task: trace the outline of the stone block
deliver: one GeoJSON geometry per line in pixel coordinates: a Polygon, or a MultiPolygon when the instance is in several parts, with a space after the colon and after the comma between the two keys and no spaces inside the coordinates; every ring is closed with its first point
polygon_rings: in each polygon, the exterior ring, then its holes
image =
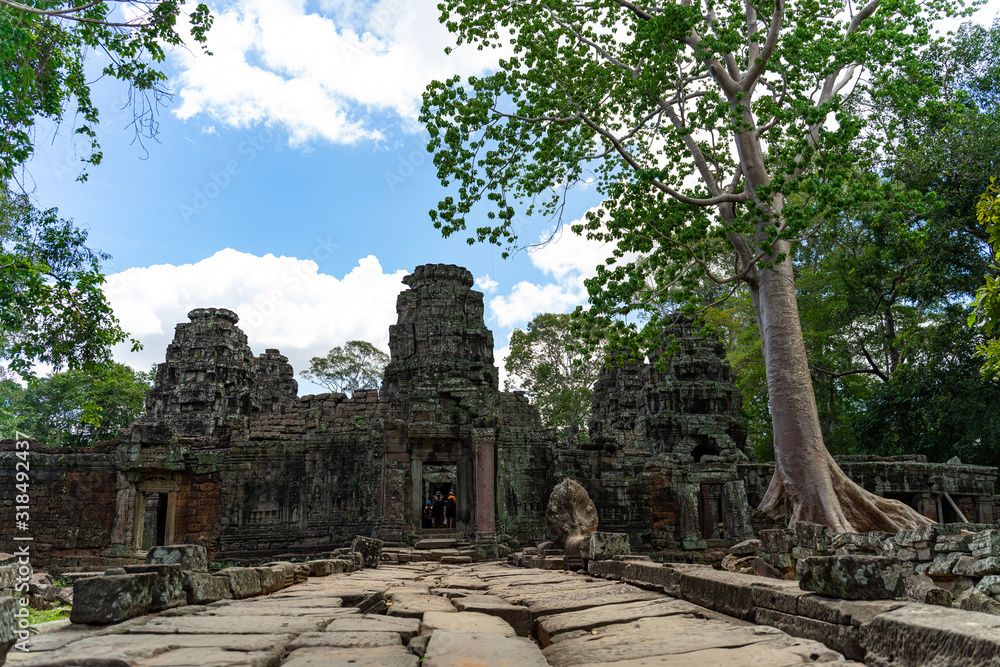
{"type": "Polygon", "coordinates": [[[948,575],[952,574],[955,566],[962,556],[960,552],[947,552],[943,553],[938,553],[928,565],[925,573],[929,575],[948,575]]]}
{"type": "Polygon", "coordinates": [[[493,615],[470,611],[460,611],[452,613],[429,611],[422,615],[420,633],[425,634],[440,630],[450,630],[462,632],[476,632],[498,634],[507,637],[513,637],[517,636],[514,628],[503,619],[493,615]]]}
{"type": "Polygon", "coordinates": [[[1000,596],[1000,575],[991,575],[983,577],[981,581],[976,584],[975,588],[981,592],[994,597],[1000,596]]]}
{"type": "Polygon", "coordinates": [[[953,568],[952,573],[957,576],[966,577],[970,577],[975,575],[975,569],[976,559],[966,554],[960,554],[953,568]]]}
{"type": "Polygon", "coordinates": [[[261,594],[261,585],[259,573],[255,568],[232,567],[217,571],[216,576],[228,579],[233,599],[242,599],[256,596],[261,594]]]}
{"type": "MultiPolygon", "coordinates": [[[[269,595],[278,591],[284,588],[288,585],[285,568],[279,565],[254,567],[258,574],[260,583],[261,594],[265,595],[269,595]]],[[[294,576],[292,580],[294,583],[294,576]]]]}
{"type": "Polygon", "coordinates": [[[132,574],[150,572],[156,574],[157,578],[152,600],[150,611],[155,612],[187,604],[187,597],[184,590],[184,575],[180,564],[147,564],[143,565],[125,565],[125,573],[132,574]]]}
{"type": "Polygon", "coordinates": [[[859,661],[864,659],[865,651],[860,644],[860,632],[856,626],[829,623],[801,616],[784,613],[769,609],[757,609],[754,622],[760,625],[765,625],[777,628],[795,637],[814,640],[844,655],[847,659],[859,661]]]}
{"type": "Polygon", "coordinates": [[[697,605],[702,606],[727,615],[746,620],[752,618],[754,610],[753,601],[753,583],[761,581],[758,577],[722,571],[717,571],[706,565],[697,569],[693,568],[680,571],[679,591],[682,598],[697,605]]]}
{"type": "Polygon", "coordinates": [[[152,572],[106,576],[81,579],[74,582],[74,601],[70,618],[71,622],[77,624],[104,624],[115,623],[146,614],[151,607],[157,582],[157,574],[152,572]]]}
{"type": "Polygon", "coordinates": [[[484,595],[470,595],[457,598],[452,602],[460,612],[476,612],[498,617],[510,625],[518,636],[527,636],[531,634],[532,624],[532,618],[529,609],[523,606],[512,604],[494,596],[484,595]]]}
{"type": "Polygon", "coordinates": [[[820,524],[805,522],[798,522],[791,530],[794,545],[802,548],[823,551],[829,551],[829,534],[827,528],[820,524]]]}
{"type": "Polygon", "coordinates": [[[856,556],[822,556],[803,559],[798,562],[796,570],[803,590],[813,591],[825,596],[853,600],[873,600],[900,597],[904,591],[904,579],[901,565],[898,559],[875,556],[856,556]]]}
{"type": "Polygon", "coordinates": [[[973,536],[969,543],[970,550],[973,556],[977,558],[1000,557],[1000,530],[995,529],[983,531],[973,536]]]}
{"type": "Polygon", "coordinates": [[[183,572],[183,588],[187,597],[187,605],[199,605],[208,604],[220,600],[232,599],[232,595],[229,578],[210,575],[206,573],[192,572],[183,572]]]}
{"type": "Polygon", "coordinates": [[[351,553],[361,555],[361,567],[377,568],[382,559],[382,540],[378,540],[370,537],[364,537],[358,534],[351,545],[351,553]]]}
{"type": "Polygon", "coordinates": [[[861,644],[868,652],[864,663],[870,667],[914,667],[933,664],[966,667],[995,664],[1000,651],[1000,617],[985,614],[925,605],[911,605],[876,616],[861,628],[861,644]]]}
{"type": "Polygon", "coordinates": [[[955,602],[954,606],[964,610],[989,614],[994,615],[1000,615],[1000,603],[982,591],[975,588],[970,588],[961,594],[955,602]]]}
{"type": "Polygon", "coordinates": [[[598,531],[590,534],[581,553],[584,560],[610,560],[617,555],[631,555],[631,550],[628,535],[624,533],[611,533],[598,531]]]}
{"type": "Polygon", "coordinates": [[[146,564],[179,564],[182,570],[201,572],[208,572],[207,549],[199,545],[172,545],[170,546],[155,546],[147,551],[146,564]]]}
{"type": "Polygon", "coordinates": [[[458,667],[462,665],[490,665],[494,667],[545,667],[549,665],[538,646],[528,639],[519,637],[507,637],[491,633],[479,632],[462,632],[453,630],[441,629],[433,633],[420,664],[429,667],[458,667]]]}
{"type": "Polygon", "coordinates": [[[775,554],[786,553],[790,553],[793,546],[791,535],[786,529],[769,529],[762,530],[758,536],[760,543],[761,552],[775,554]]]}
{"type": "Polygon", "coordinates": [[[761,541],[758,539],[750,539],[739,543],[729,548],[729,554],[737,556],[755,555],[761,552],[761,541]]]}
{"type": "Polygon", "coordinates": [[[334,563],[330,560],[315,560],[306,562],[310,569],[310,577],[319,577],[328,576],[334,573],[334,563]]]}
{"type": "Polygon", "coordinates": [[[0,597],[0,665],[3,665],[7,654],[18,638],[17,632],[16,613],[16,608],[15,599],[8,597],[0,597]]]}
{"type": "Polygon", "coordinates": [[[952,594],[941,588],[937,587],[931,578],[925,575],[915,575],[904,579],[904,588],[906,597],[921,603],[938,605],[948,607],[952,606],[952,594]]]}
{"type": "Polygon", "coordinates": [[[997,574],[1000,574],[1000,556],[991,556],[989,557],[977,559],[974,566],[974,574],[977,576],[985,576],[997,574]]]}
{"type": "Polygon", "coordinates": [[[627,561],[613,561],[589,561],[587,565],[588,572],[592,575],[613,579],[621,579],[623,573],[628,564],[627,561]]]}

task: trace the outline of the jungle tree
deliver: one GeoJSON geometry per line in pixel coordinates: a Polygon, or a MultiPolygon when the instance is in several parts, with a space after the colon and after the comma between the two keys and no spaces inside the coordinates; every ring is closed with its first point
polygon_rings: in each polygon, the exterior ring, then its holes
{"type": "Polygon", "coordinates": [[[489,76],[430,83],[421,110],[441,182],[455,189],[429,215],[445,236],[464,230],[471,207],[486,199],[489,219],[471,238],[516,248],[515,211],[560,218],[570,189],[591,177],[605,201],[573,230],[617,245],[613,256],[588,283],[592,317],[605,318],[627,335],[638,330],[632,313],[648,313],[647,332],[663,329],[657,305],[662,292],[703,279],[749,290],[761,338],[775,442],[776,469],[760,508],[771,516],[820,523],[838,532],[897,529],[928,522],[904,504],[867,493],[845,476],[824,447],[799,319],[791,257],[794,246],[854,198],[866,199],[865,184],[849,180],[853,161],[845,145],[863,129],[864,117],[843,103],[852,93],[906,71],[910,77],[896,77],[892,93],[902,98],[935,83],[919,65],[917,55],[931,40],[932,20],[962,10],[961,0],[944,0],[923,6],[914,0],[873,0],[861,6],[836,0],[745,0],[661,2],[618,0],[444,0],[442,19],[460,42],[507,49],[509,54],[489,76]],[[721,256],[732,269],[726,275],[715,270],[721,256]]]}

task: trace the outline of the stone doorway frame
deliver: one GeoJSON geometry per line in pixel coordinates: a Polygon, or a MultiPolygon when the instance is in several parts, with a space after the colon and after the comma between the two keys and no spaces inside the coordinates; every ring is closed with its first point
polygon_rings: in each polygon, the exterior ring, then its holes
{"type": "Polygon", "coordinates": [[[454,465],[456,469],[456,491],[458,503],[455,532],[468,533],[474,529],[475,522],[476,500],[473,496],[475,489],[473,482],[474,474],[472,463],[467,457],[438,454],[432,451],[422,451],[421,446],[414,446],[410,465],[409,489],[410,493],[410,529],[419,532],[433,529],[424,529],[421,522],[424,503],[423,492],[424,484],[423,465],[454,465]]]}
{"type": "Polygon", "coordinates": [[[166,479],[148,479],[137,482],[134,505],[132,540],[132,548],[136,554],[145,551],[142,547],[143,542],[145,507],[147,496],[153,493],[165,494],[167,499],[163,546],[168,546],[174,544],[177,498],[181,487],[177,481],[166,479]]]}

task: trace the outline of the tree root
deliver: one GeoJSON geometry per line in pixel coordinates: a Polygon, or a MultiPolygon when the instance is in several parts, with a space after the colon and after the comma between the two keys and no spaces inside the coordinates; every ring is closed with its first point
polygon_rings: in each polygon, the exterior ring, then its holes
{"type": "Polygon", "coordinates": [[[862,533],[872,531],[895,532],[935,523],[902,502],[878,496],[864,489],[851,480],[840,468],[827,451],[822,453],[826,461],[825,472],[827,485],[820,489],[813,488],[805,489],[794,497],[786,491],[785,477],[780,463],[776,464],[775,471],[766,493],[758,509],[774,519],[789,517],[789,527],[803,521],[825,525],[834,533],[862,533]]]}

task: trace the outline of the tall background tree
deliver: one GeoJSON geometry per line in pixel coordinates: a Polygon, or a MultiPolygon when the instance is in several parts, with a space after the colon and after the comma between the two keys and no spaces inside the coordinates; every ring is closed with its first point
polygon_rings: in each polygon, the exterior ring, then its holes
{"type": "Polygon", "coordinates": [[[622,335],[636,332],[623,317],[636,312],[648,313],[647,332],[663,328],[657,302],[670,287],[693,288],[701,280],[747,287],[760,333],[773,427],[776,471],[760,508],[772,516],[821,523],[839,532],[895,529],[927,522],[907,506],[866,493],[843,474],[824,445],[796,299],[792,248],[856,201],[876,200],[865,182],[852,180],[857,161],[847,148],[866,120],[846,99],[862,90],[884,90],[899,98],[936,85],[917,57],[930,41],[932,20],[962,9],[961,1],[923,5],[913,0],[873,0],[861,6],[830,0],[804,2],[654,3],[606,0],[558,1],[449,0],[442,4],[442,19],[459,39],[485,47],[512,45],[513,55],[500,61],[498,72],[482,78],[433,82],[425,93],[422,112],[441,183],[456,188],[430,215],[445,236],[464,230],[473,205],[488,201],[488,219],[471,238],[515,247],[519,241],[512,222],[517,211],[559,217],[571,186],[592,176],[605,201],[573,231],[616,244],[615,256],[588,284],[592,317],[602,317],[622,335]],[[721,264],[734,269],[723,276],[712,269],[721,264]]]}
{"type": "Polygon", "coordinates": [[[57,210],[40,211],[33,206],[27,196],[0,189],[0,357],[10,369],[26,378],[31,376],[34,363],[46,363],[56,368],[67,366],[75,368],[109,361],[111,345],[130,340],[135,351],[139,343],[131,339],[121,328],[102,289],[104,278],[99,263],[109,256],[86,246],[87,233],[69,221],[59,218],[57,210]]]}
{"type": "Polygon", "coordinates": [[[310,368],[299,373],[302,377],[318,384],[333,392],[353,393],[357,389],[377,389],[381,384],[385,368],[389,361],[389,355],[368,342],[359,340],[349,341],[343,346],[334,347],[325,357],[313,357],[310,361],[310,368]]]}
{"type": "MultiPolygon", "coordinates": [[[[504,364],[508,375],[506,390],[522,389],[539,409],[544,426],[555,430],[563,442],[575,443],[586,439],[594,385],[605,362],[603,344],[587,344],[587,334],[574,328],[571,315],[544,313],[536,316],[524,329],[514,329],[510,342],[510,350],[504,364]]],[[[591,337],[600,340],[600,335],[591,337]]]]}
{"type": "Polygon", "coordinates": [[[8,400],[4,402],[4,387],[0,384],[0,422],[12,421],[15,428],[49,446],[84,446],[115,436],[119,429],[140,418],[143,413],[146,393],[152,386],[152,373],[138,372],[123,364],[109,363],[94,366],[87,370],[70,370],[34,380],[25,387],[7,386],[11,393],[8,400]]]}
{"type": "Polygon", "coordinates": [[[60,0],[0,0],[0,360],[25,378],[32,375],[32,366],[40,362],[73,368],[108,362],[111,346],[129,339],[119,326],[101,289],[104,279],[99,264],[109,256],[85,246],[87,232],[58,217],[57,210],[38,207],[29,199],[25,167],[34,152],[35,129],[42,120],[59,124],[72,117],[72,131],[90,144],[79,179],[86,180],[86,165],[99,165],[102,155],[98,139],[99,108],[91,98],[91,85],[97,78],[111,77],[127,84],[136,138],[157,136],[156,110],[168,93],[164,85],[166,77],[160,68],[166,48],[183,45],[179,22],[186,21],[191,40],[203,46],[213,18],[204,3],[185,11],[185,0],[99,0],[83,2],[60,0]]]}

